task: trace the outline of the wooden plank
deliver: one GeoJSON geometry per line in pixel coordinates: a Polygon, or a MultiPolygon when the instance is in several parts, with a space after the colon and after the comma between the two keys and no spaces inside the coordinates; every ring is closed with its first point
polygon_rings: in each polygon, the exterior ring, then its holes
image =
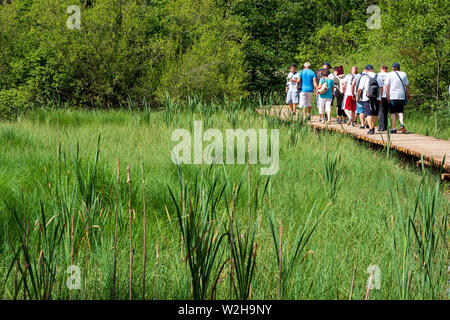
{"type": "MultiPolygon", "coordinates": [[[[450,142],[432,137],[411,133],[403,134],[399,133],[390,135],[390,146],[391,148],[420,160],[423,158],[425,165],[432,165],[437,168],[443,168],[443,172],[450,173],[450,142]]],[[[367,134],[367,129],[362,130],[358,127],[352,127],[345,124],[338,124],[334,118],[329,124],[320,123],[318,116],[313,116],[309,124],[313,128],[320,130],[327,130],[351,135],[357,139],[378,145],[385,146],[389,143],[389,138],[387,133],[376,133],[372,135],[367,134]]],[[[296,120],[291,115],[288,106],[272,106],[271,108],[265,107],[256,110],[261,115],[265,114],[271,116],[275,116],[283,120],[296,120]]]]}

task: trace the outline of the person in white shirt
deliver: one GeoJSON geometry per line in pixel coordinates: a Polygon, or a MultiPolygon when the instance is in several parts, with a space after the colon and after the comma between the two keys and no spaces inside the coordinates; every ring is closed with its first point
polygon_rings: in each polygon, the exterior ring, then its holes
{"type": "Polygon", "coordinates": [[[365,68],[361,74],[356,74],[352,84],[351,91],[352,89],[353,98],[355,99],[356,103],[356,115],[360,117],[361,126],[360,129],[368,128],[368,125],[366,125],[366,121],[364,111],[364,103],[361,101],[357,100],[357,90],[359,86],[359,83],[362,77],[366,74],[367,70],[365,68]]]}
{"type": "MultiPolygon", "coordinates": [[[[382,101],[381,101],[379,113],[378,117],[379,125],[379,130],[377,131],[383,132],[381,131],[386,131],[388,127],[388,120],[387,115],[388,117],[389,104],[387,100],[386,94],[386,90],[383,90],[382,101]]],[[[383,89],[385,86],[386,80],[388,73],[388,67],[383,65],[380,69],[380,72],[378,73],[378,77],[380,77],[383,83],[383,89]]]]}
{"type": "Polygon", "coordinates": [[[391,133],[397,133],[396,126],[396,115],[398,115],[398,118],[401,125],[401,129],[402,133],[406,133],[406,131],[403,120],[404,107],[407,103],[407,99],[410,100],[410,90],[409,81],[406,73],[401,71],[400,70],[400,63],[394,63],[392,67],[392,71],[387,75],[385,87],[387,101],[389,102],[389,106],[392,122],[392,128],[391,133]]]}
{"type": "Polygon", "coordinates": [[[288,104],[292,113],[295,114],[296,109],[296,105],[297,107],[299,101],[298,84],[300,81],[300,76],[298,72],[296,72],[296,65],[292,64],[290,68],[290,72],[288,75],[286,85],[286,92],[287,96],[286,100],[286,104],[288,104]]]}
{"type": "Polygon", "coordinates": [[[383,92],[383,83],[381,79],[378,75],[374,73],[373,66],[369,64],[366,66],[367,74],[362,77],[359,85],[358,90],[357,101],[363,101],[364,105],[364,114],[367,115],[367,120],[369,127],[368,134],[375,134],[375,127],[377,120],[381,99],[383,92]]]}
{"type": "Polygon", "coordinates": [[[356,120],[356,99],[352,92],[352,86],[353,82],[358,74],[358,69],[356,66],[352,66],[351,74],[348,74],[343,80],[343,85],[342,89],[344,93],[344,104],[345,108],[344,110],[349,120],[347,124],[349,127],[350,125],[355,126],[356,120]]]}

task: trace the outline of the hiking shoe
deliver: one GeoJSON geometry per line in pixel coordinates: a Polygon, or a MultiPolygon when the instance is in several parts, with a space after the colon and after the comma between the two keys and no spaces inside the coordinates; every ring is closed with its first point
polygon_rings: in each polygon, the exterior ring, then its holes
{"type": "Polygon", "coordinates": [[[366,129],[370,129],[369,125],[366,124],[365,127],[366,129]]]}
{"type": "Polygon", "coordinates": [[[401,131],[404,135],[406,132],[406,130],[404,125],[402,123],[401,127],[401,131]]]}
{"type": "Polygon", "coordinates": [[[361,127],[360,125],[360,129],[365,129],[365,126],[363,124],[361,127]]]}
{"type": "Polygon", "coordinates": [[[370,129],[368,132],[369,135],[371,135],[375,133],[375,130],[374,129],[370,129]]]}
{"type": "Polygon", "coordinates": [[[389,132],[392,134],[396,134],[397,132],[397,130],[395,129],[393,129],[389,132]]]}
{"type": "Polygon", "coordinates": [[[309,121],[311,120],[311,116],[309,114],[307,117],[308,122],[309,121]]]}

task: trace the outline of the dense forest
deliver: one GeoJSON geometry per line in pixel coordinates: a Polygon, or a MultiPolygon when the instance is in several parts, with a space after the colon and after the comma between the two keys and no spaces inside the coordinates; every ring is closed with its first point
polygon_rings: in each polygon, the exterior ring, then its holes
{"type": "Polygon", "coordinates": [[[190,95],[196,95],[206,99],[233,99],[282,90],[289,65],[294,62],[300,65],[309,60],[316,70],[326,60],[333,65],[343,65],[346,72],[355,64],[361,68],[368,63],[378,66],[399,62],[410,77],[414,107],[423,108],[448,107],[449,67],[450,43],[449,39],[450,1],[443,0],[218,0],[2,0],[0,7],[0,115],[10,116],[31,106],[43,106],[56,102],[60,105],[90,108],[115,108],[127,106],[131,101],[145,102],[154,107],[163,104],[167,92],[176,99],[182,99],[190,95]],[[79,12],[68,7],[74,5],[80,8],[79,12]]]}

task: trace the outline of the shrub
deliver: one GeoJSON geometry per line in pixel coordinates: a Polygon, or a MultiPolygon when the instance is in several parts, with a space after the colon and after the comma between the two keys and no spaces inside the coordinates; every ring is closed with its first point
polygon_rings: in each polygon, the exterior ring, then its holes
{"type": "Polygon", "coordinates": [[[9,120],[17,118],[31,106],[31,94],[25,89],[6,89],[4,90],[0,90],[0,119],[5,119],[9,120]]]}

